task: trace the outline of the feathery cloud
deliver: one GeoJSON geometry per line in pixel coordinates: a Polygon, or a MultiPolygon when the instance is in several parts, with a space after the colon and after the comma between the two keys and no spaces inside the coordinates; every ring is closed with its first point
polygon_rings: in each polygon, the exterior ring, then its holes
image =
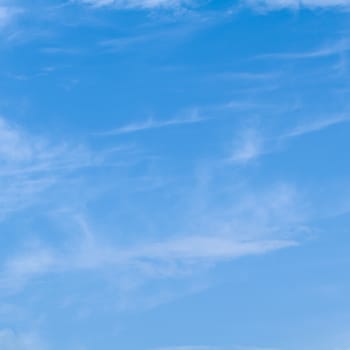
{"type": "Polygon", "coordinates": [[[246,0],[245,3],[250,6],[257,9],[268,10],[273,10],[286,8],[290,9],[311,8],[348,8],[350,5],[350,0],[246,0]]]}
{"type": "Polygon", "coordinates": [[[178,126],[182,125],[200,123],[206,121],[207,119],[203,117],[199,116],[197,111],[191,111],[188,116],[181,117],[177,117],[172,119],[162,120],[158,120],[151,118],[141,122],[128,124],[115,129],[99,133],[98,135],[103,136],[109,136],[121,134],[126,134],[144,131],[169,127],[174,126],[178,126]]]}
{"type": "Polygon", "coordinates": [[[7,1],[0,1],[0,30],[3,29],[11,24],[22,11],[22,9],[7,1]]]}
{"type": "Polygon", "coordinates": [[[244,346],[224,346],[226,347],[218,346],[201,346],[197,345],[197,346],[193,345],[189,345],[187,346],[183,346],[165,347],[154,349],[155,350],[278,350],[275,348],[258,347],[254,346],[255,347],[248,346],[250,347],[244,346]]]}
{"type": "Polygon", "coordinates": [[[241,163],[245,163],[253,160],[257,158],[266,152],[264,145],[264,141],[258,131],[254,129],[248,129],[243,131],[241,135],[240,135],[235,139],[233,152],[228,159],[229,162],[241,163]]]}
{"type": "Polygon", "coordinates": [[[319,120],[315,120],[305,124],[298,126],[284,135],[284,137],[298,137],[307,134],[321,131],[330,127],[350,122],[350,117],[345,115],[339,115],[341,116],[337,116],[319,120]]]}
{"type": "Polygon", "coordinates": [[[228,237],[191,236],[193,237],[180,238],[126,248],[103,246],[96,242],[81,242],[80,247],[74,247],[74,252],[58,252],[46,247],[42,247],[12,258],[6,262],[0,278],[1,287],[7,289],[20,288],[32,280],[42,276],[65,272],[65,273],[88,270],[98,270],[110,266],[120,271],[133,266],[142,271],[150,278],[155,278],[167,276],[172,277],[184,273],[185,268],[220,262],[226,260],[231,260],[246,256],[261,255],[278,250],[297,246],[298,242],[291,240],[238,240],[228,237]]]}
{"type": "Polygon", "coordinates": [[[256,58],[261,59],[271,59],[290,60],[313,59],[330,57],[331,56],[339,55],[350,50],[350,41],[343,39],[333,43],[331,43],[318,48],[313,49],[308,51],[300,52],[292,52],[282,53],[284,52],[277,53],[265,54],[257,56],[256,58]]]}
{"type": "Polygon", "coordinates": [[[29,282],[47,275],[84,271],[97,271],[112,267],[116,273],[128,275],[135,271],[145,279],[172,278],[196,271],[221,262],[237,259],[241,257],[263,255],[278,250],[297,246],[299,242],[287,236],[290,228],[298,226],[298,216],[294,191],[283,185],[256,196],[243,195],[227,215],[227,217],[211,225],[205,223],[208,231],[198,234],[190,232],[185,235],[177,235],[165,240],[142,243],[137,242],[127,245],[110,244],[106,245],[98,241],[99,235],[92,231],[84,218],[78,220],[80,230],[79,241],[65,242],[65,249],[55,248],[43,244],[11,257],[5,261],[0,269],[0,283],[3,288],[13,290],[20,289],[29,282]]]}
{"type": "Polygon", "coordinates": [[[116,153],[120,155],[123,149],[113,147],[99,151],[94,152],[84,145],[74,143],[65,141],[61,142],[56,142],[37,135],[27,132],[17,125],[4,118],[0,118],[0,189],[1,193],[0,202],[0,220],[6,215],[15,211],[20,210],[35,202],[38,195],[58,184],[71,175],[88,168],[106,165],[107,161],[112,159],[116,153]]]}
{"type": "Polygon", "coordinates": [[[178,7],[185,4],[189,2],[188,0],[77,0],[83,3],[97,7],[110,6],[121,9],[133,9],[131,8],[142,9],[165,8],[178,7]]]}
{"type": "Polygon", "coordinates": [[[46,348],[40,338],[36,335],[32,333],[17,333],[10,329],[0,329],[0,346],[1,350],[42,350],[46,349],[46,348]]]}
{"type": "Polygon", "coordinates": [[[277,137],[270,137],[268,138],[264,137],[260,131],[256,129],[250,129],[244,130],[238,135],[234,141],[234,146],[233,151],[227,159],[227,163],[246,164],[274,151],[274,150],[278,150],[277,143],[304,136],[308,134],[320,132],[332,127],[350,122],[350,117],[346,115],[340,115],[338,116],[332,116],[328,118],[312,120],[299,125],[283,134],[277,137]]]}

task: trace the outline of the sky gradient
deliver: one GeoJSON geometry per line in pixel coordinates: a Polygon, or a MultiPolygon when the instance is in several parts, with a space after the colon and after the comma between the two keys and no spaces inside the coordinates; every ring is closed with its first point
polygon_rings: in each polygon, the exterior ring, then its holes
{"type": "Polygon", "coordinates": [[[0,350],[350,350],[350,272],[350,0],[0,0],[0,350]]]}

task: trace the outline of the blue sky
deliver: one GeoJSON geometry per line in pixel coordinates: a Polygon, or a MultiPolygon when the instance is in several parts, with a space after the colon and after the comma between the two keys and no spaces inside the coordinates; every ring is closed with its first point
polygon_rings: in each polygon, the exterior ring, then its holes
{"type": "Polygon", "coordinates": [[[350,164],[349,160],[350,138],[350,0],[0,0],[0,350],[350,350],[350,256],[350,164]]]}

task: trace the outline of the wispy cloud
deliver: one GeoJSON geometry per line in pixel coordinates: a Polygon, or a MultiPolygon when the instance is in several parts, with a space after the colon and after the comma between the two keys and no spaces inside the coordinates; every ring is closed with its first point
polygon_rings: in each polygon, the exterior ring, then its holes
{"type": "Polygon", "coordinates": [[[65,141],[61,142],[54,142],[40,136],[31,134],[27,132],[17,125],[4,118],[0,118],[0,189],[1,193],[0,202],[0,219],[12,212],[26,207],[39,198],[38,195],[61,182],[68,176],[88,168],[102,166],[106,165],[107,159],[111,160],[120,148],[110,148],[102,150],[99,152],[94,152],[84,145],[65,141]]]}
{"type": "Polygon", "coordinates": [[[36,334],[32,333],[17,333],[10,329],[0,329],[0,348],[3,350],[42,350],[47,349],[43,342],[36,334]]]}
{"type": "MultiPolygon", "coordinates": [[[[146,233],[126,244],[114,241],[106,243],[101,241],[100,237],[111,237],[115,236],[113,231],[103,232],[90,226],[87,219],[73,217],[78,226],[73,227],[79,234],[64,235],[65,239],[52,245],[46,239],[33,242],[29,239],[29,244],[18,248],[17,253],[3,258],[0,264],[0,293],[15,293],[33,283],[62,275],[81,274],[83,279],[87,271],[92,276],[113,270],[113,276],[118,276],[118,283],[113,280],[122,308],[134,303],[127,301],[135,295],[137,300],[137,290],[148,283],[163,281],[183,280],[188,292],[193,293],[192,282],[197,274],[208,271],[212,266],[244,257],[261,256],[272,252],[298,246],[298,237],[293,235],[300,225],[296,192],[288,186],[281,185],[258,193],[250,193],[249,189],[232,193],[232,202],[222,207],[208,203],[208,207],[198,215],[196,208],[197,204],[191,202],[192,192],[187,193],[189,205],[195,209],[185,218],[180,218],[181,223],[175,232],[161,232],[165,229],[157,222],[153,223],[160,233],[157,239],[145,240],[146,233]]],[[[12,145],[11,149],[2,146],[2,161],[6,164],[9,176],[1,175],[1,179],[8,179],[12,192],[6,192],[6,186],[0,189],[4,195],[2,213],[9,208],[19,208],[22,202],[32,201],[33,194],[45,190],[45,181],[54,181],[46,183],[47,189],[77,167],[83,167],[87,164],[96,164],[90,153],[84,159],[84,154],[71,158],[66,153],[76,153],[74,148],[59,149],[54,152],[55,148],[27,133],[17,126],[3,119],[2,132],[7,145],[12,145]],[[19,198],[21,203],[11,202],[12,198],[19,198]],[[61,174],[60,165],[67,167],[61,174]],[[33,188],[34,193],[30,192],[30,181],[33,188]],[[23,193],[29,196],[22,200],[23,193]]],[[[180,291],[165,292],[159,296],[142,297],[140,303],[155,305],[172,300],[183,292],[182,286],[180,291]]],[[[72,214],[76,209],[67,210],[58,215],[59,221],[66,222],[72,219],[72,214]]],[[[109,203],[115,211],[115,203],[109,203]]],[[[84,187],[82,191],[91,191],[84,187]]],[[[106,280],[107,285],[113,282],[106,280]]]]}
{"type": "Polygon", "coordinates": [[[1,182],[0,217],[14,210],[25,207],[35,196],[56,183],[63,174],[93,164],[94,160],[88,152],[82,148],[72,148],[66,144],[54,145],[43,138],[34,136],[26,132],[16,125],[3,118],[0,118],[0,165],[1,163],[0,176],[1,182]]]}
{"type": "Polygon", "coordinates": [[[143,44],[150,43],[159,43],[161,42],[166,43],[173,42],[180,38],[186,38],[196,27],[193,22],[189,25],[184,25],[180,27],[175,25],[160,28],[156,26],[155,28],[150,27],[149,30],[144,30],[140,33],[135,34],[126,36],[117,36],[103,39],[99,42],[99,46],[113,52],[117,51],[121,51],[129,48],[138,47],[143,44]]]}
{"type": "Polygon", "coordinates": [[[161,120],[157,120],[153,118],[150,118],[144,121],[125,125],[118,128],[103,132],[97,134],[103,136],[109,136],[121,134],[126,134],[144,131],[169,127],[174,126],[178,126],[182,125],[199,123],[203,122],[208,119],[200,116],[196,110],[194,110],[187,115],[171,119],[161,120]]]}
{"type": "Polygon", "coordinates": [[[237,136],[234,142],[233,151],[231,155],[226,159],[230,162],[239,163],[245,163],[253,160],[257,158],[266,152],[263,138],[260,134],[257,129],[246,129],[241,134],[237,136]]]}
{"type": "Polygon", "coordinates": [[[226,260],[231,260],[246,256],[262,255],[274,251],[298,245],[296,241],[288,240],[252,240],[242,241],[227,237],[193,236],[184,238],[179,238],[166,241],[121,248],[101,245],[95,241],[83,241],[70,252],[58,252],[46,247],[39,247],[30,252],[12,258],[6,262],[0,278],[0,288],[20,288],[28,282],[42,276],[65,272],[65,273],[88,270],[94,271],[105,268],[112,267],[120,271],[132,266],[150,278],[158,278],[167,276],[169,278],[184,274],[191,267],[215,263],[226,260]]]}
{"type": "Polygon", "coordinates": [[[4,118],[0,118],[0,160],[2,164],[0,175],[12,175],[18,173],[35,173],[53,170],[60,170],[84,166],[89,164],[89,153],[82,147],[76,147],[74,153],[67,143],[64,143],[56,145],[42,137],[30,134],[17,125],[4,118]]]}
{"type": "Polygon", "coordinates": [[[222,72],[224,73],[215,74],[214,77],[217,78],[225,80],[230,80],[261,81],[266,81],[278,78],[280,74],[273,72],[274,73],[250,72],[222,72]]]}
{"type": "Polygon", "coordinates": [[[228,213],[226,217],[216,218],[214,213],[205,215],[207,221],[212,214],[211,224],[198,222],[195,226],[202,227],[201,233],[194,233],[190,231],[183,235],[174,235],[170,238],[141,243],[136,241],[130,245],[104,244],[97,239],[101,235],[94,232],[83,217],[78,219],[80,233],[78,241],[65,242],[64,248],[51,247],[43,243],[35,246],[4,261],[0,273],[0,284],[3,289],[14,289],[21,288],[31,281],[46,276],[50,276],[60,273],[66,273],[88,271],[94,272],[111,268],[117,273],[127,276],[137,273],[138,280],[169,279],[187,275],[224,261],[228,261],[247,256],[259,256],[278,250],[297,246],[298,242],[292,238],[287,238],[289,229],[299,226],[295,206],[295,194],[289,189],[282,186],[256,196],[242,196],[228,213]],[[207,227],[207,232],[202,228],[207,227]]]}
{"type": "Polygon", "coordinates": [[[30,159],[36,151],[36,148],[40,145],[36,145],[29,141],[19,129],[14,126],[9,124],[4,118],[0,118],[0,159],[3,161],[21,161],[30,159]]]}
{"type": "Polygon", "coordinates": [[[298,126],[285,134],[283,137],[291,138],[292,137],[298,137],[306,134],[318,132],[331,127],[334,126],[341,124],[348,123],[350,122],[350,117],[346,115],[339,115],[341,116],[337,116],[319,120],[315,120],[298,126]]]}
{"type": "Polygon", "coordinates": [[[259,10],[276,10],[286,8],[290,9],[313,8],[348,8],[350,5],[350,0],[245,0],[245,3],[250,6],[259,10]]]}
{"type": "Polygon", "coordinates": [[[165,8],[178,7],[190,2],[187,0],[76,0],[79,2],[97,7],[110,6],[121,9],[130,9],[128,8],[145,9],[165,8]]]}
{"type": "Polygon", "coordinates": [[[225,160],[230,163],[242,164],[246,164],[274,151],[279,150],[278,144],[293,139],[309,134],[320,132],[332,127],[350,122],[350,117],[346,115],[340,115],[338,116],[332,116],[328,118],[312,120],[301,124],[280,135],[266,137],[261,130],[252,128],[243,130],[235,137],[233,144],[233,150],[230,155],[225,160]]]}
{"type": "Polygon", "coordinates": [[[21,11],[17,8],[13,7],[14,6],[2,5],[0,2],[0,30],[10,24],[21,11]]]}
{"type": "Polygon", "coordinates": [[[76,48],[58,47],[48,47],[41,49],[41,53],[42,52],[46,54],[59,55],[78,55],[83,53],[83,50],[80,48],[76,48]]]}
{"type": "Polygon", "coordinates": [[[244,241],[236,241],[232,239],[223,237],[205,237],[196,236],[187,238],[177,239],[167,242],[157,243],[127,251],[126,256],[130,258],[141,259],[151,259],[188,261],[202,259],[209,260],[222,260],[238,258],[242,256],[257,255],[263,254],[271,251],[293,246],[297,243],[293,241],[244,241]]]}
{"type": "Polygon", "coordinates": [[[156,350],[221,350],[219,349],[224,350],[222,349],[217,347],[209,346],[193,346],[189,345],[187,346],[180,346],[168,347],[164,347],[153,349],[156,350]]]}
{"type": "MultiPolygon", "coordinates": [[[[308,8],[348,8],[350,5],[350,0],[244,0],[245,4],[258,10],[275,10],[285,8],[293,9],[308,8]]],[[[146,9],[178,7],[191,4],[191,1],[187,0],[76,0],[76,1],[98,7],[109,6],[113,6],[117,8],[144,8],[146,9]]]]}
{"type": "Polygon", "coordinates": [[[199,346],[189,345],[187,346],[181,346],[167,347],[163,347],[155,349],[153,350],[278,350],[275,348],[258,347],[254,346],[255,347],[247,346],[199,346]]]}
{"type": "Polygon", "coordinates": [[[285,53],[281,52],[260,55],[255,58],[262,59],[274,59],[289,60],[306,59],[323,58],[332,56],[339,55],[350,50],[350,41],[345,39],[337,42],[326,45],[315,49],[302,52],[289,52],[285,53]]]}

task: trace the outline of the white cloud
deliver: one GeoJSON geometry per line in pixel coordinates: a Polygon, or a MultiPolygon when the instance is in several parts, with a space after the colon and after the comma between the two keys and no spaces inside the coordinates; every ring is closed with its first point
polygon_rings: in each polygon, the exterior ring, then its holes
{"type": "MultiPolygon", "coordinates": [[[[243,2],[249,6],[257,9],[270,10],[280,9],[284,8],[297,9],[305,7],[308,8],[321,8],[338,7],[342,8],[350,6],[350,0],[243,0],[243,2]]],[[[111,6],[118,8],[142,8],[146,9],[159,8],[171,8],[178,7],[195,2],[192,0],[76,0],[82,3],[88,4],[96,7],[111,6]]]]}
{"type": "Polygon", "coordinates": [[[112,6],[116,8],[126,9],[131,8],[149,9],[156,8],[165,8],[178,7],[185,4],[190,2],[187,0],[77,0],[83,3],[98,7],[108,6],[112,6]]]}
{"type": "Polygon", "coordinates": [[[8,8],[0,5],[0,27],[1,27],[7,24],[11,18],[12,17],[10,12],[8,8]]]}
{"type": "Polygon", "coordinates": [[[257,58],[264,59],[275,59],[288,60],[311,59],[322,58],[341,54],[350,50],[350,41],[343,39],[334,43],[328,44],[318,48],[312,50],[301,52],[274,53],[261,55],[257,56],[257,58]]]}
{"type": "Polygon", "coordinates": [[[228,161],[238,163],[246,163],[253,160],[257,158],[266,152],[264,144],[264,140],[256,129],[245,129],[241,134],[237,136],[234,142],[234,148],[233,153],[229,156],[228,161]]]}
{"type": "Polygon", "coordinates": [[[258,9],[269,10],[273,10],[285,8],[293,9],[308,8],[335,8],[339,7],[342,8],[346,8],[350,6],[350,0],[245,0],[245,3],[250,6],[258,9]]]}
{"type": "Polygon", "coordinates": [[[166,241],[128,247],[118,247],[104,246],[96,242],[89,242],[83,241],[68,252],[61,252],[42,247],[12,258],[5,263],[0,279],[2,288],[16,289],[21,287],[32,280],[48,274],[89,270],[93,271],[109,267],[113,267],[118,271],[124,270],[133,267],[149,278],[172,277],[186,273],[189,267],[193,268],[226,260],[231,260],[246,256],[262,255],[274,251],[296,246],[297,242],[290,240],[237,240],[231,237],[192,236],[183,238],[171,239],[166,241]]]}
{"type": "Polygon", "coordinates": [[[5,119],[0,117],[0,160],[8,162],[11,161],[19,161],[30,160],[39,148],[39,145],[35,145],[31,140],[27,139],[26,135],[18,128],[13,125],[10,125],[5,119]]]}
{"type": "Polygon", "coordinates": [[[75,149],[65,143],[55,145],[42,137],[30,134],[18,126],[6,119],[0,117],[0,161],[2,165],[0,172],[0,176],[20,174],[47,172],[54,170],[57,171],[64,169],[69,169],[82,166],[89,162],[89,157],[88,152],[81,147],[75,147],[75,149]]]}
{"type": "Polygon", "coordinates": [[[9,5],[9,3],[0,1],[0,30],[10,25],[15,19],[22,11],[20,8],[13,6],[13,4],[9,5]]]}
{"type": "Polygon", "coordinates": [[[3,350],[41,350],[46,349],[43,343],[38,336],[32,333],[17,333],[10,329],[0,329],[0,349],[3,350]]]}
{"type": "MultiPolygon", "coordinates": [[[[217,347],[207,346],[192,346],[188,345],[190,346],[179,346],[169,347],[165,347],[154,349],[155,350],[219,350],[221,349],[217,347]]],[[[221,350],[223,350],[222,348],[221,350]]]]}
{"type": "Polygon", "coordinates": [[[187,346],[183,346],[165,347],[154,349],[155,350],[277,350],[276,348],[256,347],[257,346],[252,347],[242,346],[227,346],[223,347],[219,346],[193,346],[189,345],[187,346]]]}
{"type": "Polygon", "coordinates": [[[350,117],[345,115],[339,115],[341,116],[337,116],[319,120],[315,120],[305,124],[298,126],[284,135],[284,137],[297,137],[302,136],[306,134],[318,132],[331,127],[334,126],[341,124],[348,123],[350,122],[350,117]]]}
{"type": "Polygon", "coordinates": [[[101,150],[100,152],[93,152],[83,145],[76,144],[69,142],[54,142],[43,137],[29,133],[13,123],[0,117],[0,220],[5,216],[15,211],[23,209],[34,202],[38,197],[38,195],[60,183],[67,177],[86,168],[106,165],[107,160],[113,159],[115,148],[101,150]]]}
{"type": "MultiPolygon", "coordinates": [[[[182,234],[173,234],[167,239],[161,239],[145,242],[134,241],[128,245],[121,245],[116,242],[107,245],[97,240],[101,235],[92,231],[83,219],[79,221],[81,235],[78,239],[64,241],[63,246],[52,247],[46,244],[27,248],[2,262],[0,269],[0,283],[3,289],[18,290],[34,280],[62,273],[89,271],[93,273],[97,271],[113,270],[117,274],[128,276],[138,275],[138,281],[166,278],[170,279],[185,275],[190,275],[216,264],[246,256],[256,256],[298,245],[293,237],[288,235],[291,227],[298,226],[297,204],[295,191],[288,186],[280,185],[258,193],[240,192],[232,194],[232,203],[226,203],[225,208],[212,206],[200,215],[189,215],[192,222],[190,230],[185,224],[181,228],[182,234]]],[[[23,193],[30,197],[32,191],[42,191],[41,186],[52,177],[55,182],[57,173],[69,171],[86,165],[95,164],[90,158],[91,154],[87,152],[87,159],[79,153],[74,155],[76,149],[55,147],[24,131],[6,120],[2,120],[1,131],[3,138],[0,159],[5,166],[0,172],[1,180],[7,179],[12,191],[8,191],[7,186],[1,188],[2,198],[0,202],[2,211],[8,210],[8,206],[16,207],[15,203],[11,203],[12,197],[23,202],[23,193]]],[[[169,124],[184,123],[184,119],[169,124]]],[[[115,232],[108,232],[108,237],[113,237],[115,232]]],[[[193,115],[186,122],[193,122],[193,115]]],[[[165,127],[164,123],[153,127],[165,127]]],[[[135,132],[139,128],[131,128],[131,132],[135,132]]],[[[68,218],[64,216],[63,222],[68,218]]],[[[144,234],[142,240],[148,235],[144,234]]]]}
{"type": "Polygon", "coordinates": [[[233,151],[227,159],[227,162],[238,164],[247,164],[257,159],[278,149],[278,143],[304,136],[308,134],[320,132],[332,127],[350,122],[350,117],[346,115],[340,115],[336,116],[332,116],[328,118],[311,120],[293,128],[278,137],[270,137],[268,138],[264,137],[260,131],[256,129],[248,129],[244,130],[235,138],[234,142],[233,151]]]}
{"type": "Polygon", "coordinates": [[[206,119],[198,115],[198,112],[195,110],[186,115],[183,117],[177,117],[172,119],[162,120],[157,120],[150,118],[144,121],[137,123],[133,123],[125,125],[115,129],[99,133],[98,135],[103,136],[109,136],[121,134],[126,134],[155,129],[165,128],[167,127],[176,126],[199,123],[205,121],[206,119]]]}
{"type": "MultiPolygon", "coordinates": [[[[103,244],[96,239],[101,235],[93,232],[83,218],[78,220],[81,233],[79,241],[65,242],[64,249],[55,248],[42,245],[14,256],[5,261],[0,272],[0,280],[3,288],[14,289],[21,288],[31,281],[44,276],[77,271],[98,271],[111,268],[117,273],[127,276],[137,273],[139,280],[143,280],[163,278],[173,278],[193,273],[224,261],[230,261],[241,257],[263,255],[278,250],[296,246],[298,242],[288,237],[290,228],[298,226],[299,215],[296,208],[295,192],[285,186],[280,186],[269,191],[255,195],[246,195],[236,198],[237,202],[224,218],[217,219],[213,213],[207,216],[212,215],[211,221],[218,221],[214,224],[203,223],[208,230],[199,234],[190,232],[185,235],[176,235],[166,240],[162,239],[152,242],[134,243],[129,245],[103,244]]],[[[198,227],[203,226],[198,223],[198,227]]]]}
{"type": "Polygon", "coordinates": [[[257,346],[224,346],[226,347],[218,346],[202,346],[198,345],[194,346],[189,345],[187,346],[174,346],[161,348],[153,349],[156,350],[278,350],[275,348],[269,348],[257,346]]]}
{"type": "Polygon", "coordinates": [[[168,260],[191,261],[203,259],[206,260],[219,260],[234,259],[242,256],[263,254],[272,251],[296,245],[295,241],[272,241],[268,240],[254,241],[236,241],[232,238],[220,237],[207,237],[195,236],[186,238],[172,240],[168,242],[157,243],[136,248],[126,252],[126,257],[138,259],[151,259],[168,260]]]}
{"type": "Polygon", "coordinates": [[[0,118],[0,178],[1,182],[0,187],[1,194],[0,201],[0,219],[5,215],[15,210],[21,209],[30,203],[37,194],[45,190],[54,184],[62,174],[87,165],[92,161],[86,151],[72,148],[66,145],[61,145],[55,146],[40,137],[36,137],[27,133],[16,125],[3,118],[0,118]]]}

